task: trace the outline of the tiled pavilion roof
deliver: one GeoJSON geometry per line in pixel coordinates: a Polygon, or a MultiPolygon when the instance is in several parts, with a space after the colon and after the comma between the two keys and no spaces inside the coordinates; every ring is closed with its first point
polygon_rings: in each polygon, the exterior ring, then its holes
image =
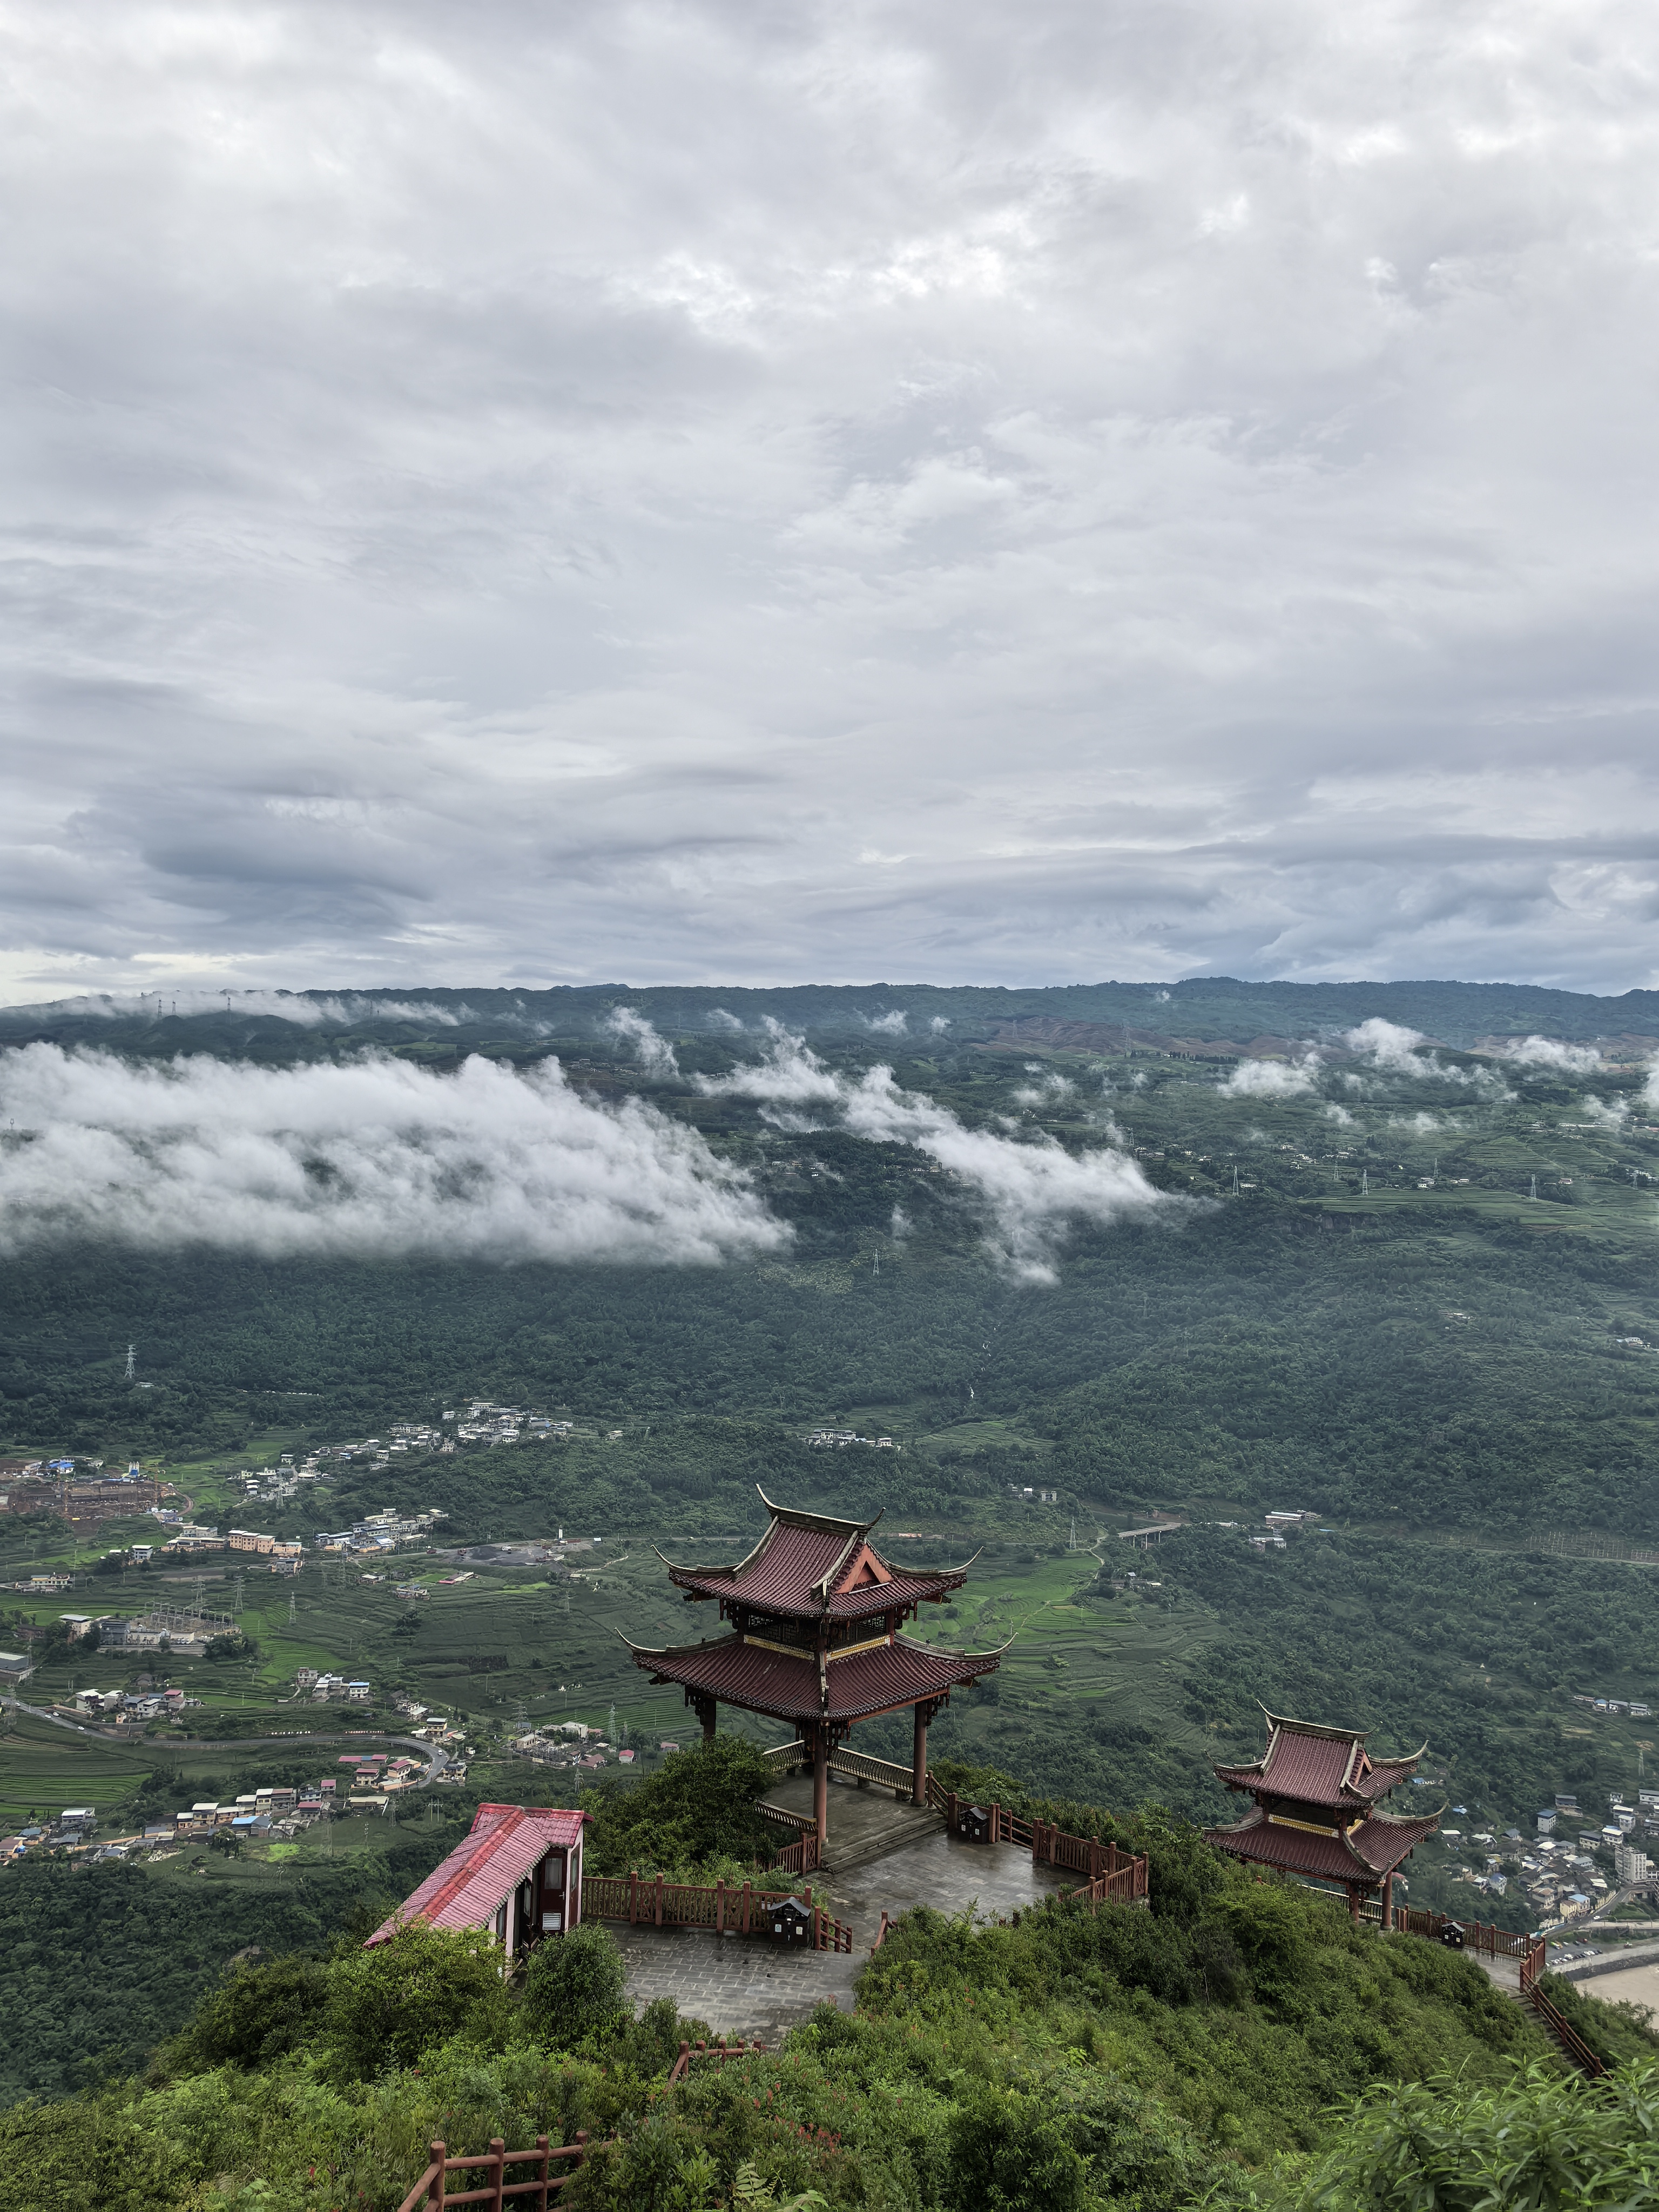
{"type": "Polygon", "coordinates": [[[1292,1873],[1345,1883],[1374,1884],[1399,1865],[1418,1842],[1437,1827],[1437,1815],[1401,1820],[1373,1812],[1346,1830],[1324,1835],[1274,1820],[1259,1809],[1237,1826],[1205,1831],[1206,1843],[1235,1856],[1292,1873]]]}
{"type": "Polygon", "coordinates": [[[1270,1733],[1267,1746],[1261,1759],[1243,1765],[1215,1766],[1216,1777],[1231,1789],[1358,1814],[1414,1772],[1427,1747],[1402,1759],[1373,1761],[1365,1749],[1368,1732],[1303,1723],[1264,1710],[1270,1733]]]}
{"type": "Polygon", "coordinates": [[[841,1656],[829,1654],[823,1666],[810,1650],[796,1653],[733,1635],[666,1650],[629,1645],[637,1664],[657,1681],[675,1683],[716,1699],[792,1723],[822,1720],[844,1724],[930,1699],[995,1670],[1002,1652],[958,1652],[898,1637],[841,1656]]]}
{"type": "Polygon", "coordinates": [[[771,1518],[767,1531],[747,1557],[732,1565],[690,1566],[665,1560],[672,1580],[691,1597],[720,1600],[726,1608],[741,1607],[757,1614],[806,1620],[857,1620],[896,1610],[908,1615],[921,1602],[935,1600],[962,1586],[970,1565],[921,1574],[883,1559],[868,1540],[881,1515],[864,1522],[781,1508],[759,1492],[771,1518]]]}

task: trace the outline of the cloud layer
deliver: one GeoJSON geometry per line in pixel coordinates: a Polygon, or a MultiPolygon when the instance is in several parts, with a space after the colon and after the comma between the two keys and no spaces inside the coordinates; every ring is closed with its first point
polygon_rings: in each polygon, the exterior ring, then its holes
{"type": "Polygon", "coordinates": [[[1018,1139],[985,1129],[970,1129],[930,1097],[900,1089],[888,1067],[878,1066],[856,1081],[840,1076],[775,1021],[767,1023],[771,1039],[763,1060],[720,1079],[698,1078],[696,1086],[707,1095],[741,1096],[763,1102],[763,1116],[789,1130],[837,1126],[863,1139],[910,1146],[939,1163],[983,1208],[988,1219],[987,1243],[993,1255],[1018,1279],[1037,1284],[1055,1279],[1057,1255],[1069,1228],[1080,1220],[1106,1225],[1135,1216],[1177,1219],[1190,1208],[1150,1185],[1131,1157],[1107,1146],[1073,1154],[1048,1138],[1018,1139]],[[801,1109],[819,1109],[823,1118],[813,1121],[801,1109]]]}
{"type": "Polygon", "coordinates": [[[605,979],[1049,981],[1188,974],[1517,976],[1612,990],[1652,980],[1659,839],[1652,575],[1659,18],[1608,1],[1396,0],[1344,10],[1304,0],[837,4],[632,0],[605,9],[327,0],[15,0],[0,110],[9,438],[1,672],[9,786],[0,872],[0,1000],[145,986],[453,984],[605,979]]]}
{"type": "Polygon", "coordinates": [[[717,1160],[698,1135],[634,1100],[615,1109],[594,1104],[568,1088],[554,1060],[523,1074],[477,1057],[444,1078],[386,1059],[281,1071],[197,1058],[136,1066],[108,1054],[34,1045],[0,1055],[0,1250],[86,1236],[160,1249],[200,1244],[278,1257],[435,1255],[469,1258],[704,1265],[779,1251],[789,1239],[741,1176],[717,1160]]]}

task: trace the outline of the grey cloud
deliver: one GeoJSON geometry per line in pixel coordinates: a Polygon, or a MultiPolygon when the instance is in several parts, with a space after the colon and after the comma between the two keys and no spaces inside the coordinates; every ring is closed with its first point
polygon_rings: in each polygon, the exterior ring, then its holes
{"type": "Polygon", "coordinates": [[[779,1250],[790,1238],[738,1172],[718,1161],[698,1135],[634,1100],[611,1109],[578,1097],[550,1060],[524,1075],[477,1057],[445,1079],[386,1058],[283,1071],[195,1057],[139,1067],[109,1054],[38,1044],[0,1054],[0,1108],[9,1125],[0,1147],[0,1207],[8,1249],[88,1236],[157,1249],[204,1244],[277,1256],[434,1253],[496,1259],[704,1265],[779,1250]]]}
{"type": "MultiPolygon", "coordinates": [[[[987,1220],[985,1243],[991,1255],[1017,1279],[1028,1284],[1049,1284],[1056,1279],[1058,1254],[1069,1230],[1079,1220],[1106,1226],[1135,1216],[1176,1222],[1192,1211],[1191,1202],[1161,1193],[1148,1183],[1134,1160],[1112,1143],[1075,1154],[1047,1138],[1016,1139],[986,1128],[970,1128],[931,1097],[899,1088],[889,1067],[877,1066],[856,1081],[838,1073],[775,1019],[764,1019],[768,1046],[761,1059],[724,1077],[693,1079],[703,1095],[743,1097],[761,1101],[763,1118],[792,1133],[836,1126],[869,1140],[911,1146],[936,1160],[977,1201],[987,1220]],[[813,1117],[811,1108],[829,1110],[835,1118],[827,1123],[813,1117]]],[[[1063,1078],[1049,1077],[1048,1096],[1073,1088],[1063,1078]]]]}
{"type": "Polygon", "coordinates": [[[856,980],[883,973],[1006,981],[1189,973],[1514,975],[1601,988],[1649,981],[1659,872],[1650,562],[1651,206],[1659,186],[1658,29],[1604,1],[1522,16],[1491,0],[1449,11],[1054,5],[761,12],[689,0],[589,12],[305,0],[262,13],[24,0],[0,104],[0,193],[16,212],[0,295],[14,364],[0,549],[0,698],[12,784],[0,870],[0,998],[169,983],[465,985],[507,976],[856,980]]]}

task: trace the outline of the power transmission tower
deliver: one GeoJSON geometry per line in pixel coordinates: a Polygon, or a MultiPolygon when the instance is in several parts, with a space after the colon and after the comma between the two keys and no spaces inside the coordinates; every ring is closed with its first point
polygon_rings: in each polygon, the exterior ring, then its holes
{"type": "Polygon", "coordinates": [[[234,1579],[233,1589],[232,1611],[239,1615],[244,1608],[245,1600],[245,1587],[243,1575],[239,1571],[234,1579]]]}
{"type": "Polygon", "coordinates": [[[290,1592],[289,1612],[289,1626],[295,1626],[296,1618],[296,1593],[290,1592]]]}
{"type": "Polygon", "coordinates": [[[610,1741],[614,1744],[617,1741],[617,1727],[616,1709],[613,1702],[609,1710],[609,1723],[607,1734],[610,1741]]]}
{"type": "Polygon", "coordinates": [[[136,1368],[136,1346],[130,1341],[126,1353],[125,1379],[130,1382],[135,1378],[136,1368]]]}

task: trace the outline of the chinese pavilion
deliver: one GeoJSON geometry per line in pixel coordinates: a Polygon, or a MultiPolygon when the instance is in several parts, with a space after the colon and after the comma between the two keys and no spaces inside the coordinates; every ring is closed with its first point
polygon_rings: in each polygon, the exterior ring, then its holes
{"type": "Polygon", "coordinates": [[[1305,1723],[1265,1711],[1269,1735],[1262,1758],[1244,1765],[1217,1765],[1213,1771],[1228,1788],[1252,1797],[1255,1810],[1237,1826],[1206,1831],[1206,1841],[1236,1857],[1279,1871],[1316,1887],[1343,1889],[1356,1921],[1364,1899],[1380,1896],[1383,1928],[1391,1926],[1394,1875],[1418,1843],[1437,1827],[1437,1814],[1407,1820],[1378,1810],[1382,1799],[1414,1772],[1427,1747],[1401,1759],[1373,1760],[1366,1751],[1366,1732],[1305,1723]]]}
{"type": "Polygon", "coordinates": [[[859,1720],[913,1710],[912,1796],[917,1805],[926,1802],[927,1729],[953,1689],[994,1671],[1002,1654],[962,1652],[912,1640],[900,1632],[922,1603],[939,1603],[963,1585],[969,1566],[920,1573],[883,1559],[868,1540],[877,1522],[845,1520],[778,1507],[762,1493],[770,1524],[753,1550],[735,1565],[684,1566],[663,1560],[688,1603],[716,1601],[730,1633],[671,1649],[629,1648],[655,1684],[678,1683],[712,1740],[720,1703],[773,1717],[793,1729],[811,1756],[814,1780],[813,1810],[819,1844],[827,1842],[827,1785],[830,1756],[859,1720]]]}

